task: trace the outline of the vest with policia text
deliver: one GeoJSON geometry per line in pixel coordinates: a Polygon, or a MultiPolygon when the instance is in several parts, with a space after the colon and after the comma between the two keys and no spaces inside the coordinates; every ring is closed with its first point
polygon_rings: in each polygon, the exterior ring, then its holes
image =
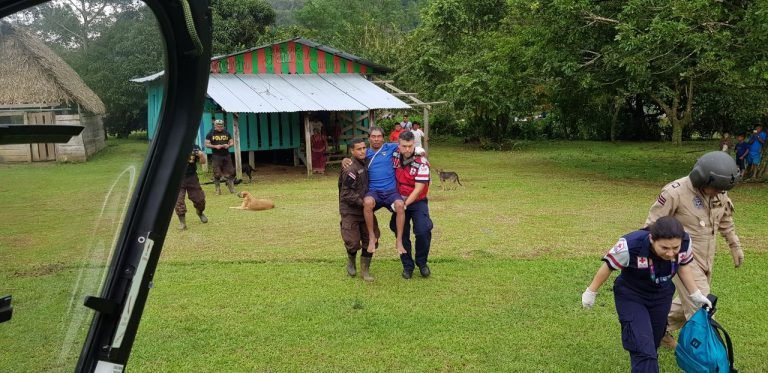
{"type": "Polygon", "coordinates": [[[680,250],[675,261],[668,261],[663,259],[652,252],[649,231],[643,230],[638,230],[621,237],[611,250],[602,259],[608,265],[611,270],[622,270],[616,281],[638,292],[649,294],[664,292],[674,292],[674,286],[671,280],[676,275],[680,265],[686,265],[693,261],[690,238],[686,232],[682,241],[680,250]]]}
{"type": "MultiPolygon", "coordinates": [[[[223,145],[228,144],[232,137],[230,133],[226,130],[219,132],[211,130],[205,138],[210,141],[211,145],[223,145]]],[[[229,154],[229,149],[212,149],[212,154],[221,156],[225,156],[229,154]]]]}

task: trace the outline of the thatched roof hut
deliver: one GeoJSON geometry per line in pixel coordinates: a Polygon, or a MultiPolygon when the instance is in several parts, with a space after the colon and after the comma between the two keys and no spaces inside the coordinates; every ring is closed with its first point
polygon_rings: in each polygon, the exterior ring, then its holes
{"type": "Polygon", "coordinates": [[[94,114],[105,114],[105,106],[98,96],[89,88],[72,68],[41,41],[25,32],[7,23],[0,21],[0,107],[20,107],[35,105],[52,107],[78,104],[83,109],[94,114]]]}
{"type": "Polygon", "coordinates": [[[11,162],[57,161],[83,161],[106,146],[102,117],[105,112],[105,105],[69,65],[42,42],[28,33],[0,20],[0,124],[51,125],[80,125],[85,127],[80,135],[74,137],[66,144],[52,143],[0,145],[0,163],[11,162]]]}

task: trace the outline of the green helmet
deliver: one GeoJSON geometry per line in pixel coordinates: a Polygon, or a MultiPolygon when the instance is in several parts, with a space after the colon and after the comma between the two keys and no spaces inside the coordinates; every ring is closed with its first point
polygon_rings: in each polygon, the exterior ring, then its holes
{"type": "Polygon", "coordinates": [[[728,153],[721,151],[712,151],[701,156],[696,163],[689,175],[689,177],[694,187],[698,188],[711,187],[722,191],[726,191],[732,189],[739,179],[739,170],[734,159],[728,153]]]}

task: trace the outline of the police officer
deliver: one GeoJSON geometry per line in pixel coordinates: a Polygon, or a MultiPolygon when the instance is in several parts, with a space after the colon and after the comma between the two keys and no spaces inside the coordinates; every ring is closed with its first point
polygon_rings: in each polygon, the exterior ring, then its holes
{"type": "Polygon", "coordinates": [[[176,203],[175,210],[180,222],[180,229],[183,230],[187,229],[185,217],[187,210],[185,202],[186,195],[188,195],[194,206],[198,216],[202,223],[208,223],[208,218],[204,215],[205,205],[205,194],[201,187],[197,174],[197,161],[204,165],[207,161],[206,156],[197,145],[193,145],[193,149],[188,158],[187,165],[184,176],[181,183],[179,192],[176,203]]]}
{"type": "Polygon", "coordinates": [[[709,301],[696,286],[691,268],[694,267],[690,238],[679,221],[673,217],[662,217],[654,224],[644,230],[635,231],[623,236],[603,258],[603,262],[591,283],[582,295],[582,304],[586,309],[593,306],[599,288],[609,277],[612,271],[621,270],[620,275],[616,279],[613,287],[615,306],[621,326],[623,348],[630,353],[631,372],[659,372],[657,350],[665,333],[667,314],[671,306],[675,286],[671,280],[676,274],[691,294],[691,298],[698,307],[705,305],[712,306],[709,301]]]}
{"type": "MultiPolygon", "coordinates": [[[[429,213],[428,202],[427,198],[430,180],[430,173],[429,164],[426,157],[415,155],[416,148],[414,141],[414,134],[408,130],[400,134],[398,152],[394,154],[392,159],[396,178],[398,191],[405,201],[405,222],[403,228],[403,245],[406,252],[400,255],[403,268],[402,278],[410,279],[416,266],[418,266],[422,277],[429,277],[431,272],[427,262],[431,243],[431,233],[433,226],[429,213]],[[412,247],[410,237],[410,229],[412,225],[415,237],[415,266],[411,251],[412,247]]],[[[396,216],[394,213],[390,222],[391,231],[396,232],[396,216]]]]}
{"type": "MultiPolygon", "coordinates": [[[[363,200],[368,189],[368,170],[365,163],[366,157],[366,145],[363,139],[355,138],[349,144],[352,156],[352,164],[341,170],[338,182],[339,196],[339,203],[341,235],[348,255],[347,271],[350,276],[355,277],[357,269],[355,265],[357,252],[361,251],[360,263],[362,276],[365,281],[374,281],[369,271],[372,258],[374,251],[370,251],[368,244],[370,238],[363,213],[363,200]]],[[[374,217],[374,229],[376,242],[380,235],[378,225],[374,217]]]]}
{"type": "MultiPolygon", "coordinates": [[[[675,216],[681,223],[692,238],[694,263],[691,267],[691,272],[698,289],[705,295],[709,295],[716,247],[716,233],[720,232],[729,245],[735,267],[742,266],[744,255],[735,228],[733,219],[734,207],[726,192],[734,187],[739,178],[739,170],[733,158],[723,151],[712,151],[699,158],[689,175],[673,182],[665,186],[650,209],[646,223],[646,227],[664,216],[675,216]]],[[[668,319],[668,332],[680,329],[696,310],[678,278],[677,283],[678,295],[674,301],[668,319]]],[[[663,343],[665,347],[673,348],[677,345],[670,333],[664,336],[663,343]]]]}
{"type": "Polygon", "coordinates": [[[212,161],[213,165],[215,190],[217,195],[221,195],[220,180],[223,175],[227,180],[227,186],[231,194],[235,193],[234,184],[234,167],[228,149],[234,145],[234,141],[232,136],[225,128],[224,120],[219,119],[214,120],[214,129],[210,131],[206,137],[205,144],[206,147],[212,149],[212,161]]]}

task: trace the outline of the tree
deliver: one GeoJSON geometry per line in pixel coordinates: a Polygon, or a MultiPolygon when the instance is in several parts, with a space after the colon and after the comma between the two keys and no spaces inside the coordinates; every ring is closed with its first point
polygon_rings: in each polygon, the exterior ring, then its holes
{"type": "Polygon", "coordinates": [[[103,0],[99,1],[77,0],[63,0],[54,2],[48,2],[21,12],[14,16],[16,22],[22,24],[27,27],[49,44],[56,47],[59,51],[77,49],[84,51],[88,49],[90,44],[112,25],[116,22],[118,15],[126,11],[136,10],[141,6],[141,2],[136,0],[103,0]]]}
{"type": "Polygon", "coordinates": [[[213,54],[224,54],[259,46],[269,26],[275,23],[276,14],[271,5],[266,0],[213,0],[211,5],[213,25],[213,54]]]}
{"type": "Polygon", "coordinates": [[[87,53],[76,53],[68,55],[68,61],[81,76],[88,86],[100,97],[107,107],[107,114],[105,118],[105,128],[108,133],[123,137],[135,130],[147,128],[146,105],[146,95],[145,86],[128,81],[133,78],[144,76],[163,70],[164,48],[157,23],[153,14],[146,6],[137,10],[125,11],[116,16],[116,20],[112,26],[102,32],[98,38],[92,41],[87,53]]]}

